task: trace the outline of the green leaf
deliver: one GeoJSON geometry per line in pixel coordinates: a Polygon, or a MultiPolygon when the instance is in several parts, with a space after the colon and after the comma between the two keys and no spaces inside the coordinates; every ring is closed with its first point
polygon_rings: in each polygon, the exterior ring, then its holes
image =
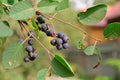
{"type": "Polygon", "coordinates": [[[18,0],[1,0],[2,3],[8,4],[12,5],[18,3],[18,0]]]}
{"type": "Polygon", "coordinates": [[[7,26],[10,27],[9,23],[7,22],[9,21],[3,20],[5,21],[1,21],[7,26]]]}
{"type": "Polygon", "coordinates": [[[1,0],[0,1],[0,18],[3,13],[3,8],[1,0]]]}
{"type": "Polygon", "coordinates": [[[18,3],[13,6],[10,11],[10,17],[16,20],[23,20],[33,16],[33,15],[35,12],[33,8],[32,7],[31,3],[27,1],[22,1],[18,3]]]}
{"type": "Polygon", "coordinates": [[[43,69],[39,71],[37,75],[37,80],[46,80],[45,77],[46,79],[46,75],[48,71],[47,69],[43,69]]]}
{"type": "Polygon", "coordinates": [[[104,4],[100,4],[95,6],[94,6],[90,8],[88,8],[86,12],[82,12],[78,13],[78,16],[79,20],[82,24],[91,25],[95,24],[99,22],[105,17],[107,9],[107,6],[104,4]]]}
{"type": "Polygon", "coordinates": [[[84,51],[86,55],[93,55],[95,51],[95,46],[88,46],[84,51]]]}
{"type": "Polygon", "coordinates": [[[7,0],[7,2],[8,4],[13,5],[15,0],[7,0]]]}
{"type": "Polygon", "coordinates": [[[3,7],[4,13],[8,15],[9,15],[9,12],[7,8],[5,7],[3,7]]]}
{"type": "Polygon", "coordinates": [[[11,29],[6,25],[2,22],[0,22],[0,37],[4,37],[11,36],[13,33],[11,29]]]}
{"type": "Polygon", "coordinates": [[[94,68],[98,67],[100,65],[102,58],[101,51],[100,53],[99,49],[94,46],[88,46],[84,51],[85,54],[89,56],[89,55],[93,55],[94,54],[98,55],[98,63],[94,66],[92,67],[94,68]]]}
{"type": "Polygon", "coordinates": [[[24,55],[24,49],[22,44],[18,42],[14,42],[12,43],[8,46],[8,47],[3,53],[3,57],[2,62],[5,68],[8,69],[12,69],[19,66],[23,61],[24,55]]]}
{"type": "Polygon", "coordinates": [[[107,38],[113,39],[114,38],[120,37],[120,23],[118,22],[113,22],[115,23],[111,23],[106,26],[103,32],[104,37],[107,38]]]}
{"type": "Polygon", "coordinates": [[[51,2],[48,0],[41,0],[38,4],[39,10],[42,12],[46,13],[50,13],[54,12],[56,7],[58,3],[59,2],[51,2]]]}
{"type": "Polygon", "coordinates": [[[57,11],[68,8],[69,6],[69,0],[65,0],[61,1],[57,6],[56,9],[57,11]]]}
{"type": "Polygon", "coordinates": [[[58,75],[62,77],[69,77],[74,76],[73,70],[72,70],[70,66],[64,58],[58,55],[55,55],[54,59],[52,61],[52,68],[54,72],[58,75]]]}
{"type": "Polygon", "coordinates": [[[62,0],[48,0],[51,2],[60,2],[64,0],[62,0]]]}

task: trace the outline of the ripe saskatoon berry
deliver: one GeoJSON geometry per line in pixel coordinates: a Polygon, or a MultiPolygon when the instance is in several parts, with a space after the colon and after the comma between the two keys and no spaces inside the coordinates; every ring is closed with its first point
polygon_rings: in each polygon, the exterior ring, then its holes
{"type": "Polygon", "coordinates": [[[62,38],[66,35],[62,32],[58,32],[60,33],[57,33],[57,37],[60,38],[62,38]]]}
{"type": "Polygon", "coordinates": [[[56,44],[56,39],[53,39],[50,41],[51,45],[55,46],[56,44]]]}
{"type": "Polygon", "coordinates": [[[63,46],[64,49],[68,49],[69,47],[68,43],[64,43],[63,46]]]}
{"type": "Polygon", "coordinates": [[[62,45],[58,45],[56,46],[57,50],[62,50],[63,48],[63,46],[62,45]]]}
{"type": "Polygon", "coordinates": [[[54,37],[52,36],[56,36],[56,32],[53,30],[48,30],[47,32],[46,30],[46,35],[49,36],[54,37]]]}
{"type": "Polygon", "coordinates": [[[45,21],[40,15],[39,17],[38,15],[37,20],[40,24],[45,23],[45,21]]]}
{"type": "Polygon", "coordinates": [[[24,62],[29,62],[29,57],[24,57],[24,62]]]}
{"type": "Polygon", "coordinates": [[[30,31],[26,34],[31,38],[33,38],[34,34],[34,32],[32,31],[30,31]]]}
{"type": "Polygon", "coordinates": [[[41,31],[45,32],[48,30],[49,30],[50,26],[50,24],[42,24],[40,28],[39,26],[39,30],[43,30],[41,31]]]}
{"type": "Polygon", "coordinates": [[[33,40],[29,39],[28,42],[29,45],[33,45],[33,40]]]}
{"type": "Polygon", "coordinates": [[[35,51],[33,50],[35,49],[31,46],[28,46],[25,48],[28,53],[35,51]]]}
{"type": "Polygon", "coordinates": [[[60,45],[64,42],[63,41],[61,38],[57,38],[56,40],[56,44],[59,45],[60,45]]]}
{"type": "Polygon", "coordinates": [[[28,58],[32,61],[35,60],[38,55],[37,53],[32,53],[34,54],[30,57],[28,58]]]}
{"type": "Polygon", "coordinates": [[[69,39],[66,35],[62,38],[63,42],[63,43],[67,43],[69,39]]]}

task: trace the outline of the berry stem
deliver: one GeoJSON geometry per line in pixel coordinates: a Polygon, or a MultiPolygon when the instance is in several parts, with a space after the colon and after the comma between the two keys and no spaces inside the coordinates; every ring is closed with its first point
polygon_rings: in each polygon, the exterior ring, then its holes
{"type": "Polygon", "coordinates": [[[28,37],[20,44],[24,44],[30,37],[28,37]]]}
{"type": "Polygon", "coordinates": [[[64,21],[54,16],[53,16],[46,14],[43,13],[39,11],[36,11],[36,14],[42,15],[44,17],[50,20],[51,20],[51,18],[63,23],[69,25],[77,30],[78,30],[83,33],[87,35],[91,38],[95,40],[96,41],[101,42],[101,40],[96,38],[92,36],[82,29],[77,26],[76,26],[69,22],[64,21]]]}
{"type": "Polygon", "coordinates": [[[50,22],[52,26],[52,27],[54,30],[55,32],[55,28],[53,23],[50,19],[50,22]]]}
{"type": "Polygon", "coordinates": [[[84,41],[86,37],[86,35],[84,35],[82,39],[82,41],[84,41]]]}
{"type": "Polygon", "coordinates": [[[22,32],[20,32],[20,35],[23,31],[24,38],[26,38],[24,30],[24,27],[18,19],[18,22],[20,26],[22,32]]]}

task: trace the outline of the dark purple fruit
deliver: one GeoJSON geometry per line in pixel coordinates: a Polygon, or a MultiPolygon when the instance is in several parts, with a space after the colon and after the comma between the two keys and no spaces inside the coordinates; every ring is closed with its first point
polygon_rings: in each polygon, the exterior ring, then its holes
{"type": "Polygon", "coordinates": [[[28,42],[29,45],[33,45],[33,40],[29,39],[28,42]]]}
{"type": "Polygon", "coordinates": [[[46,30],[46,35],[49,36],[54,37],[52,36],[56,36],[56,32],[53,30],[48,30],[47,32],[46,30]]]}
{"type": "Polygon", "coordinates": [[[63,41],[61,38],[57,38],[56,40],[56,44],[59,45],[60,45],[64,42],[63,41]]]}
{"type": "Polygon", "coordinates": [[[67,43],[69,40],[69,39],[66,35],[62,38],[63,42],[63,43],[67,43]]]}
{"type": "Polygon", "coordinates": [[[58,32],[60,33],[57,33],[57,37],[60,38],[62,38],[66,35],[62,32],[58,32]]]}
{"type": "Polygon", "coordinates": [[[29,60],[30,62],[29,57],[24,57],[24,62],[29,62],[29,60]]]}
{"type": "Polygon", "coordinates": [[[50,41],[51,45],[55,46],[56,44],[56,39],[53,39],[50,41]]]}
{"type": "Polygon", "coordinates": [[[32,53],[34,54],[30,57],[29,58],[31,61],[35,60],[37,58],[38,54],[36,53],[32,53]]]}
{"type": "Polygon", "coordinates": [[[24,49],[29,53],[34,51],[34,48],[31,46],[28,46],[24,49]]]}
{"type": "Polygon", "coordinates": [[[48,30],[49,30],[50,26],[50,24],[42,24],[40,28],[39,26],[39,30],[43,30],[41,31],[45,32],[48,30]]]}
{"type": "Polygon", "coordinates": [[[63,46],[64,49],[68,49],[69,47],[68,43],[64,43],[63,46]]]}
{"type": "Polygon", "coordinates": [[[26,34],[31,38],[33,38],[34,34],[34,32],[32,31],[30,31],[26,34]]]}
{"type": "Polygon", "coordinates": [[[57,50],[62,50],[63,48],[63,46],[62,45],[58,45],[56,46],[57,50]]]}
{"type": "Polygon", "coordinates": [[[45,23],[45,20],[40,16],[38,16],[37,19],[37,21],[41,24],[45,23]]]}

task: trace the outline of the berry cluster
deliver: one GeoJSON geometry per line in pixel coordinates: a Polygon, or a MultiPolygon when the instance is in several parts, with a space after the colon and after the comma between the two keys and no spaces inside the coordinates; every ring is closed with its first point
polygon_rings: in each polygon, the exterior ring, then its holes
{"type": "Polygon", "coordinates": [[[28,44],[25,49],[27,51],[28,55],[28,57],[27,55],[24,59],[25,62],[27,62],[35,60],[38,55],[36,52],[36,49],[32,46],[33,44],[33,40],[32,39],[34,35],[34,32],[33,31],[29,31],[27,35],[30,37],[30,38],[27,43],[28,43],[28,44]]]}
{"type": "Polygon", "coordinates": [[[67,35],[65,33],[61,32],[56,33],[55,30],[50,29],[50,24],[44,22],[46,21],[40,16],[39,17],[38,15],[37,20],[39,24],[40,22],[41,26],[39,26],[39,30],[45,33],[47,36],[56,37],[56,39],[53,39],[50,41],[51,45],[56,46],[57,50],[66,49],[69,47],[68,43],[69,39],[67,35]]]}
{"type": "Polygon", "coordinates": [[[51,45],[56,46],[57,50],[66,49],[70,48],[69,47],[69,44],[68,43],[69,39],[67,35],[62,32],[58,32],[56,37],[58,38],[54,39],[53,39],[50,41],[51,45]]]}

